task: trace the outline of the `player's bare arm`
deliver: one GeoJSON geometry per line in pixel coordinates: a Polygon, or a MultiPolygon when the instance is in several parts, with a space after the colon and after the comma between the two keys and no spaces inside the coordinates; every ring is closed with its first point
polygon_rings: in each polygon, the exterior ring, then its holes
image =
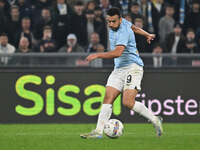
{"type": "Polygon", "coordinates": [[[101,53],[97,53],[89,55],[85,60],[89,62],[92,60],[99,58],[110,59],[114,58],[119,57],[121,56],[125,48],[126,47],[122,45],[118,45],[114,50],[107,52],[101,53]]]}
{"type": "Polygon", "coordinates": [[[134,33],[142,35],[146,37],[147,38],[147,42],[150,44],[153,39],[154,41],[155,35],[156,34],[150,34],[142,29],[133,25],[131,26],[133,27],[131,27],[134,32],[134,33]]]}

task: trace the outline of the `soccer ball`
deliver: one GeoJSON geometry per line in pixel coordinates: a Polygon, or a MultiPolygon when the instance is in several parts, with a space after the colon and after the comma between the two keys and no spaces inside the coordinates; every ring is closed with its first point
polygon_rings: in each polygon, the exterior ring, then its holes
{"type": "Polygon", "coordinates": [[[122,135],[124,128],[122,123],[120,123],[122,122],[116,119],[110,119],[106,124],[104,127],[104,131],[105,135],[111,138],[117,138],[122,135]]]}

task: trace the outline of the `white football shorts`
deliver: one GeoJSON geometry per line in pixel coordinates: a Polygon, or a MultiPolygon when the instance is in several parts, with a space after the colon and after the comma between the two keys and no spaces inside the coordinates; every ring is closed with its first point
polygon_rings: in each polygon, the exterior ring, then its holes
{"type": "Polygon", "coordinates": [[[107,81],[107,82],[106,86],[110,86],[115,88],[116,89],[120,91],[127,89],[137,89],[139,92],[141,89],[141,81],[143,77],[143,67],[138,65],[138,64],[133,63],[131,65],[119,68],[115,68],[110,75],[107,81]]]}

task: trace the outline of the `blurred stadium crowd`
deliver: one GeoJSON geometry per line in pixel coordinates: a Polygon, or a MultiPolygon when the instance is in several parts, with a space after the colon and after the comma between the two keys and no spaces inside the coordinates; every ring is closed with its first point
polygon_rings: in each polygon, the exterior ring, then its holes
{"type": "Polygon", "coordinates": [[[31,52],[68,52],[101,52],[110,50],[109,46],[108,35],[109,28],[108,28],[106,20],[106,11],[112,7],[117,7],[121,9],[124,18],[128,20],[138,27],[142,28],[150,33],[156,33],[156,38],[151,45],[147,44],[146,38],[140,35],[136,35],[137,46],[140,53],[200,53],[200,0],[81,0],[0,0],[0,54],[5,53],[11,53],[20,52],[24,53],[31,52]]]}

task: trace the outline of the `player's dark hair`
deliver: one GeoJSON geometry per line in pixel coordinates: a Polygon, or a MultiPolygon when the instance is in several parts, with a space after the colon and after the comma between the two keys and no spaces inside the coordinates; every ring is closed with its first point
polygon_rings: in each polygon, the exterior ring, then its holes
{"type": "Polygon", "coordinates": [[[107,12],[107,15],[111,16],[115,16],[116,14],[120,19],[122,16],[120,9],[115,7],[110,8],[107,12]]]}

